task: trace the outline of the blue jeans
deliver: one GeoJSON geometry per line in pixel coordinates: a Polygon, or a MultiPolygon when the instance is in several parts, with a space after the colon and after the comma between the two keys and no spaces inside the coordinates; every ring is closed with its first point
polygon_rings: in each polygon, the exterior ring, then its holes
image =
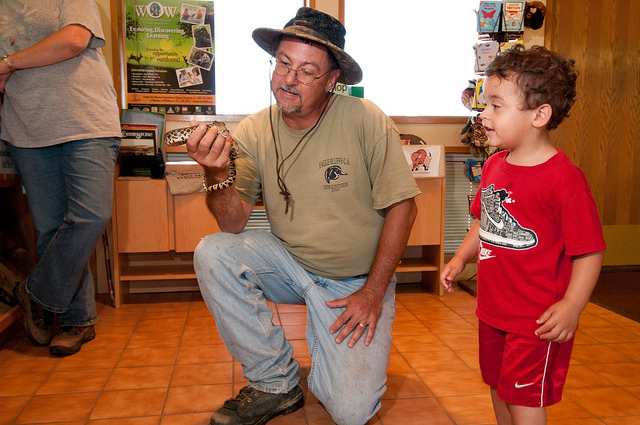
{"type": "Polygon", "coordinates": [[[38,261],[27,280],[27,290],[39,304],[47,310],[56,313],[58,321],[62,326],[88,326],[98,321],[95,303],[95,291],[93,277],[87,262],[111,216],[114,166],[119,148],[120,138],[99,138],[81,140],[40,148],[18,148],[7,143],[12,159],[24,186],[37,235],[37,247],[38,261]]]}
{"type": "Polygon", "coordinates": [[[339,344],[328,330],[344,309],[331,309],[325,305],[325,301],[344,298],[364,286],[367,276],[338,280],[327,279],[305,271],[287,252],[276,237],[265,231],[246,231],[239,234],[217,233],[203,239],[194,252],[194,266],[204,300],[215,319],[219,333],[233,357],[243,365],[243,372],[250,385],[261,391],[276,393],[288,392],[299,383],[298,362],[293,359],[293,348],[286,339],[282,327],[272,324],[273,314],[267,305],[267,300],[278,303],[307,305],[307,322],[306,337],[313,364],[307,379],[309,388],[329,412],[336,423],[363,425],[380,409],[382,395],[386,390],[386,373],[389,362],[392,339],[392,326],[395,313],[395,277],[389,285],[383,303],[383,311],[376,328],[375,338],[369,346],[364,346],[364,335],[352,349],[347,346],[348,339],[339,344]]]}

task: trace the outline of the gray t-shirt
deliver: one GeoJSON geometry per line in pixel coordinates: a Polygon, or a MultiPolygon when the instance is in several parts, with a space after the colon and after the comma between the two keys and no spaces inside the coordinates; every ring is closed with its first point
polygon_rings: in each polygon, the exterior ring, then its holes
{"type": "MultiPolygon", "coordinates": [[[[420,192],[405,160],[396,126],[382,111],[370,101],[336,95],[318,126],[308,135],[284,164],[281,174],[291,194],[292,201],[289,212],[285,216],[285,203],[277,182],[275,149],[269,121],[269,108],[248,117],[240,123],[233,135],[240,145],[240,156],[237,161],[238,174],[236,186],[242,199],[252,204],[262,194],[272,233],[277,236],[296,261],[306,270],[328,278],[341,279],[368,273],[373,262],[385,216],[384,209],[400,201],[417,196],[420,192]]],[[[285,124],[277,107],[273,106],[274,130],[279,148],[279,160],[289,155],[307,130],[292,130],[285,124]]]]}
{"type": "Polygon", "coordinates": [[[0,2],[0,40],[0,54],[11,54],[31,46],[70,24],[79,24],[90,30],[92,37],[88,47],[75,57],[56,64],[35,68],[18,70],[11,75],[6,84],[4,102],[1,111],[1,123],[0,138],[17,147],[28,148],[49,146],[80,139],[120,136],[119,110],[111,76],[100,48],[105,45],[98,8],[94,0],[13,0],[0,2]]]}

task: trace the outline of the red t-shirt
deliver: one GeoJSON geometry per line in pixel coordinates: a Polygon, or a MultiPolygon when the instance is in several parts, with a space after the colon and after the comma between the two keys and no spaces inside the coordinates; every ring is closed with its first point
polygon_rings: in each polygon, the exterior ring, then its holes
{"type": "Polygon", "coordinates": [[[504,331],[531,336],[539,326],[536,321],[549,307],[563,298],[571,278],[572,257],[604,250],[605,246],[601,225],[594,200],[583,172],[570,161],[563,151],[558,150],[557,154],[543,164],[527,167],[510,164],[505,160],[509,151],[501,151],[491,156],[483,167],[480,187],[471,206],[471,212],[480,219],[480,241],[478,249],[478,281],[477,316],[486,323],[504,331]]]}

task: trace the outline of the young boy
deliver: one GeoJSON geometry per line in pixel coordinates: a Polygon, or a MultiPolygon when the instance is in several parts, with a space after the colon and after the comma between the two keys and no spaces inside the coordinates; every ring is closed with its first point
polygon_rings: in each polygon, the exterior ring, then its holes
{"type": "Polygon", "coordinates": [[[472,258],[478,256],[478,293],[476,313],[479,319],[480,364],[483,380],[489,385],[498,424],[546,424],[546,406],[560,402],[569,364],[574,335],[582,310],[586,307],[600,272],[605,245],[595,203],[584,175],[562,152],[550,143],[549,133],[567,117],[576,95],[576,72],[573,61],[539,46],[526,50],[521,44],[497,56],[488,69],[484,86],[487,106],[481,116],[491,146],[502,149],[487,160],[482,173],[481,186],[471,206],[472,213],[478,218],[440,277],[441,285],[452,293],[452,281],[472,258]]]}

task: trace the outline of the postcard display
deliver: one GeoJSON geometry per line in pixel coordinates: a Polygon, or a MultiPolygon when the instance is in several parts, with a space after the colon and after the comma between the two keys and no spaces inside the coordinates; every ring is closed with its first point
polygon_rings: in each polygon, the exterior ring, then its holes
{"type": "Polygon", "coordinates": [[[215,114],[214,8],[214,1],[163,0],[159,1],[143,0],[124,0],[124,56],[126,61],[125,72],[126,77],[125,96],[126,108],[169,115],[215,114]]]}
{"type": "MultiPolygon", "coordinates": [[[[469,81],[461,97],[462,102],[472,113],[466,125],[460,134],[464,135],[462,142],[468,145],[486,149],[487,137],[479,118],[486,105],[483,86],[485,80],[481,76],[499,52],[509,48],[516,44],[521,43],[525,27],[538,30],[542,25],[546,11],[545,5],[539,1],[527,2],[523,0],[507,1],[492,0],[494,1],[480,1],[477,13],[477,21],[478,43],[474,46],[475,60],[474,70],[478,78],[469,81]]],[[[490,149],[485,152],[490,154],[494,153],[490,149]]]]}

